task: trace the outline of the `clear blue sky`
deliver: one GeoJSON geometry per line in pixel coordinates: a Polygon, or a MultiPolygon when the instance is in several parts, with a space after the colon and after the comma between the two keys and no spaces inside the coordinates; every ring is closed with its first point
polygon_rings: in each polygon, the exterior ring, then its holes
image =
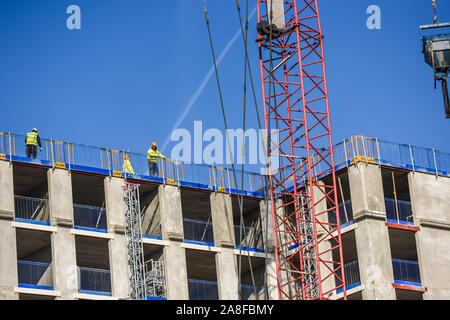
{"type": "MultiPolygon", "coordinates": [[[[33,127],[37,127],[42,137],[145,153],[152,141],[164,142],[208,72],[212,62],[201,0],[94,0],[1,0],[0,5],[0,104],[1,108],[0,131],[24,134],[33,127]],[[81,7],[82,30],[66,29],[66,9],[71,3],[81,7]]],[[[434,90],[432,69],[425,64],[421,50],[419,25],[433,23],[432,1],[388,0],[318,0],[325,39],[326,63],[334,141],[338,142],[347,137],[358,134],[449,151],[450,120],[445,120],[441,89],[434,90]],[[380,5],[382,12],[382,30],[373,31],[366,29],[366,8],[372,4],[380,5]]],[[[242,127],[243,42],[239,37],[219,66],[226,109],[230,128],[242,127]]],[[[221,52],[239,28],[234,0],[207,0],[216,54],[221,52]]],[[[204,129],[213,128],[224,129],[214,76],[179,126],[192,131],[194,120],[202,120],[204,129]]],[[[257,97],[261,98],[255,23],[255,17],[250,22],[249,53],[252,61],[257,97]]],[[[440,0],[439,16],[441,21],[450,21],[450,2],[440,0]]],[[[247,127],[257,128],[254,106],[250,102],[247,127]]],[[[250,0],[250,8],[255,8],[256,0],[250,0]]],[[[164,151],[168,154],[173,144],[164,151]]]]}

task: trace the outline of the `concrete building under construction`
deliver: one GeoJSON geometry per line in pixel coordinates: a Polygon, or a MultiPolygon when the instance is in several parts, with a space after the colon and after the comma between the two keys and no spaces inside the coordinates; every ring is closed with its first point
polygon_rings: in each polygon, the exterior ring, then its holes
{"type": "MultiPolygon", "coordinates": [[[[2,133],[0,138],[0,299],[128,299],[130,278],[127,257],[124,194],[125,181],[139,185],[142,243],[145,266],[147,299],[211,299],[279,299],[278,292],[271,207],[265,189],[267,178],[255,173],[244,172],[244,189],[234,186],[231,170],[213,165],[188,165],[169,160],[159,163],[159,176],[149,176],[146,155],[128,152],[135,174],[122,173],[122,163],[125,152],[43,139],[43,150],[36,159],[25,158],[24,136],[2,133]],[[240,198],[242,194],[243,227],[240,227],[240,198]]],[[[355,136],[334,146],[343,254],[345,266],[346,294],[349,299],[450,299],[450,154],[433,150],[355,136]]],[[[343,299],[343,289],[329,293],[329,299],[343,299]]],[[[330,258],[334,258],[335,252],[330,252],[330,258]]]]}

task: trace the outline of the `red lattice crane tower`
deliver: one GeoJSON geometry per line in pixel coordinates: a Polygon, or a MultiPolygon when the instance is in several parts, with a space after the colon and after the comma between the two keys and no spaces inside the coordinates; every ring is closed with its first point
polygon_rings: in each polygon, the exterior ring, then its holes
{"type": "Polygon", "coordinates": [[[275,251],[279,299],[309,300],[314,299],[327,299],[341,292],[346,300],[342,244],[340,231],[333,150],[322,35],[317,0],[258,0],[258,37],[263,99],[268,144],[270,192],[275,240],[275,251]],[[275,158],[279,158],[278,163],[273,163],[275,158]]]}

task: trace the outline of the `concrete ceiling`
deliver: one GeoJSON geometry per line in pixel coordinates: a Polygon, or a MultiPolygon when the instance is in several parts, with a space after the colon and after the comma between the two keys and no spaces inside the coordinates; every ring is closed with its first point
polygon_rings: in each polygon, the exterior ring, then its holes
{"type": "Polygon", "coordinates": [[[24,196],[39,198],[43,198],[47,193],[48,189],[47,176],[47,169],[40,168],[27,166],[24,166],[13,164],[13,171],[14,194],[24,196]]]}
{"type": "Polygon", "coordinates": [[[200,192],[196,192],[191,190],[187,190],[181,189],[181,200],[182,206],[183,218],[186,218],[195,220],[208,221],[211,212],[210,197],[210,193],[200,192]]]}
{"type": "MultiPolygon", "coordinates": [[[[259,200],[244,198],[243,201],[243,210],[244,222],[245,226],[250,226],[252,223],[252,221],[260,218],[260,213],[259,200]]],[[[240,212],[239,201],[237,196],[232,196],[232,205],[234,224],[239,226],[240,216],[240,212]]]]}
{"type": "Polygon", "coordinates": [[[409,185],[407,175],[409,174],[406,172],[395,170],[389,170],[384,168],[381,170],[382,174],[382,178],[384,194],[384,197],[394,199],[394,187],[392,175],[392,172],[394,172],[394,177],[396,192],[397,197],[399,200],[410,201],[409,185]]]}
{"type": "Polygon", "coordinates": [[[104,185],[104,178],[100,177],[82,174],[72,173],[72,185],[73,203],[76,204],[87,205],[101,207],[103,203],[105,198],[104,185]]]}
{"type": "Polygon", "coordinates": [[[18,260],[34,261],[37,262],[51,263],[51,234],[48,232],[16,228],[17,257],[18,260]]]}
{"type": "Polygon", "coordinates": [[[215,252],[206,252],[198,250],[185,249],[186,253],[187,275],[188,279],[193,279],[211,281],[217,281],[216,267],[215,258],[215,252]]]}
{"type": "Polygon", "coordinates": [[[95,238],[91,237],[81,236],[75,236],[76,248],[76,254],[77,266],[79,267],[96,268],[100,269],[109,270],[109,256],[108,239],[95,238]]]}
{"type": "Polygon", "coordinates": [[[389,228],[389,238],[392,258],[417,261],[418,257],[417,256],[417,250],[416,246],[415,233],[411,231],[406,230],[402,230],[391,228],[389,228]]]}

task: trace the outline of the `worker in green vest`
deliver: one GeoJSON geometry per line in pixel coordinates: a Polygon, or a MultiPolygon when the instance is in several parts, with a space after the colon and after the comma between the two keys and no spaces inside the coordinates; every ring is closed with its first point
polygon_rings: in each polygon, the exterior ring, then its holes
{"type": "Polygon", "coordinates": [[[27,158],[33,157],[35,160],[37,157],[37,146],[39,145],[41,153],[42,151],[41,141],[38,132],[37,128],[33,128],[31,132],[28,132],[25,139],[26,149],[26,154],[27,158]]]}
{"type": "Polygon", "coordinates": [[[124,156],[123,168],[123,172],[129,174],[133,174],[134,176],[134,171],[131,165],[130,158],[129,154],[124,156]]]}
{"type": "Polygon", "coordinates": [[[159,176],[159,173],[157,164],[158,158],[166,159],[166,157],[160,153],[157,149],[157,145],[156,142],[153,142],[152,145],[148,151],[147,156],[150,176],[159,176]]]}

